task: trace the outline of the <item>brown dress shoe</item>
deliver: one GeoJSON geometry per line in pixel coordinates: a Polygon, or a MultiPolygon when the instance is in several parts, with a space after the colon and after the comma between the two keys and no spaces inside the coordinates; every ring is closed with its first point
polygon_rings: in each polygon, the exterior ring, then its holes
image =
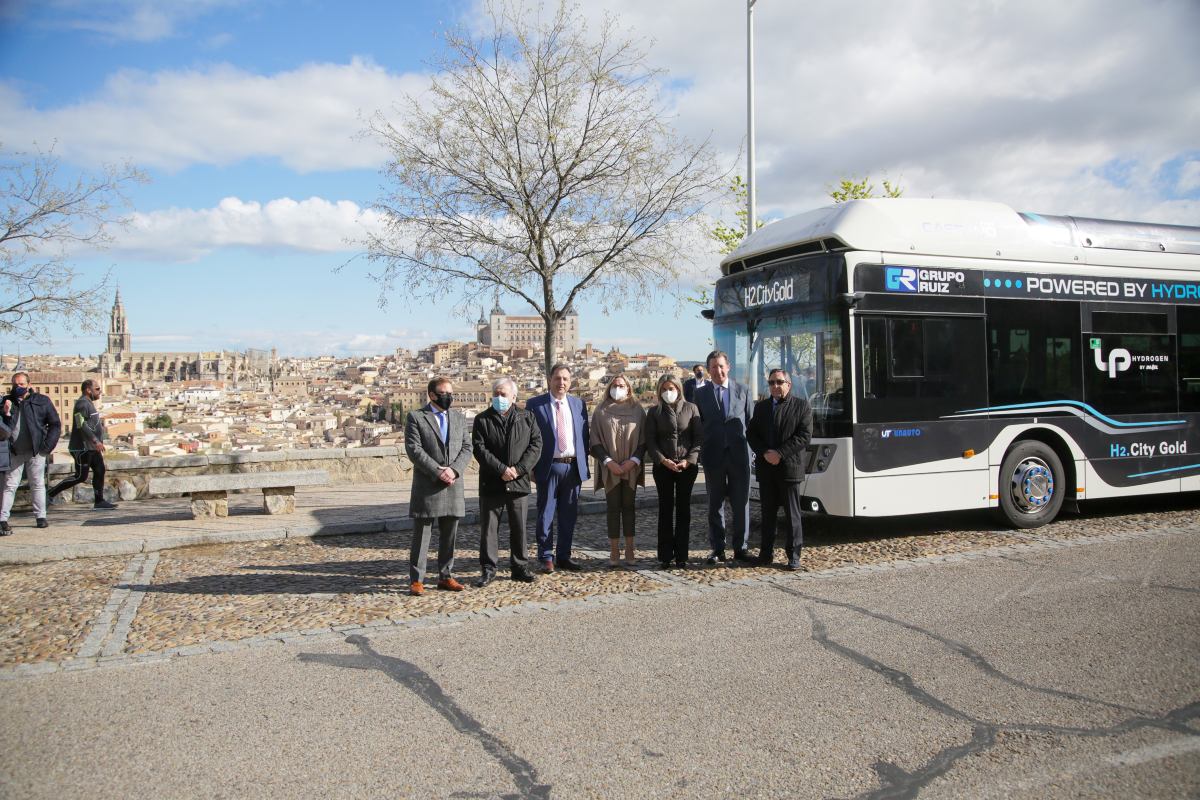
{"type": "Polygon", "coordinates": [[[424,594],[424,587],[421,581],[415,581],[410,584],[409,594],[413,596],[420,596],[424,594]]]}
{"type": "Polygon", "coordinates": [[[439,580],[437,585],[438,589],[457,592],[463,590],[464,586],[452,577],[445,579],[439,580]]]}
{"type": "Polygon", "coordinates": [[[545,559],[542,563],[543,568],[545,573],[552,573],[555,567],[553,559],[545,559]]]}

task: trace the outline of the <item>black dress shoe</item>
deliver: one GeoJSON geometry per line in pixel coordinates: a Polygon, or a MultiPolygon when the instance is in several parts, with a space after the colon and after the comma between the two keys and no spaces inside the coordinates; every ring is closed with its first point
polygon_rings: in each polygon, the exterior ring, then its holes
{"type": "Polygon", "coordinates": [[[582,571],[582,566],[570,559],[566,559],[557,563],[557,567],[562,570],[573,571],[582,571]]]}
{"type": "Polygon", "coordinates": [[[516,571],[511,574],[511,579],[514,581],[526,583],[531,583],[536,581],[536,577],[532,574],[526,571],[516,571]]]}
{"type": "Polygon", "coordinates": [[[669,560],[660,562],[660,570],[667,570],[671,568],[671,562],[669,560]]]}
{"type": "Polygon", "coordinates": [[[102,500],[94,503],[93,508],[99,510],[112,510],[117,508],[118,506],[112,503],[105,500],[102,500]]]}
{"type": "Polygon", "coordinates": [[[721,550],[715,550],[706,558],[705,563],[708,565],[713,566],[726,561],[725,551],[721,550]]]}
{"type": "Polygon", "coordinates": [[[800,571],[801,567],[800,560],[797,558],[789,560],[786,568],[790,571],[800,571]]]}
{"type": "Polygon", "coordinates": [[[749,562],[752,560],[748,550],[742,549],[736,549],[734,555],[734,560],[741,562],[749,562]]]}
{"type": "Polygon", "coordinates": [[[676,560],[675,564],[677,568],[682,568],[687,566],[687,562],[686,559],[680,559],[676,560]]]}
{"type": "Polygon", "coordinates": [[[12,535],[13,531],[10,525],[7,521],[0,521],[0,536],[5,536],[12,535]]]}
{"type": "Polygon", "coordinates": [[[37,518],[36,523],[36,528],[47,528],[49,527],[47,519],[43,517],[44,518],[37,518]]]}
{"type": "Polygon", "coordinates": [[[773,559],[770,557],[764,557],[760,556],[756,561],[757,564],[761,566],[769,566],[773,563],[773,559]]]}
{"type": "Polygon", "coordinates": [[[475,588],[483,588],[485,587],[495,580],[495,572],[484,572],[474,583],[475,588]]]}

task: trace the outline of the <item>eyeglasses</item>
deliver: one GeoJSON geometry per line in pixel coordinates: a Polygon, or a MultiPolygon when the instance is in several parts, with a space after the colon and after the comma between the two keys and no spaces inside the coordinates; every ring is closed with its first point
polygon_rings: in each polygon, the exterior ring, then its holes
{"type": "Polygon", "coordinates": [[[789,382],[784,380],[769,380],[768,383],[771,386],[779,386],[788,385],[789,382]]]}

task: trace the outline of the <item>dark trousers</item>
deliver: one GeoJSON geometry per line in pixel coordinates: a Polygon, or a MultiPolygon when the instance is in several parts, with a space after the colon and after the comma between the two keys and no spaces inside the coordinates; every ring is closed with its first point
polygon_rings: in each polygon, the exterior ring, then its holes
{"type": "Polygon", "coordinates": [[[802,546],[802,515],[801,508],[802,484],[797,481],[786,481],[780,476],[771,475],[767,470],[760,470],[758,474],[762,519],[762,527],[760,547],[760,558],[767,560],[772,559],[775,544],[778,510],[783,507],[786,527],[783,544],[788,559],[799,558],[802,546]]]}
{"type": "Polygon", "coordinates": [[[92,482],[94,497],[94,502],[101,502],[103,498],[105,467],[103,456],[99,451],[88,450],[80,452],[72,452],[75,468],[74,475],[60,482],[50,489],[48,493],[51,498],[88,480],[89,470],[92,474],[92,482]]]}
{"type": "Polygon", "coordinates": [[[528,494],[481,495],[479,499],[481,531],[480,546],[480,563],[483,574],[494,574],[497,567],[499,530],[503,514],[507,514],[510,546],[510,571],[515,575],[527,570],[527,544],[525,520],[528,502],[528,494]]]}
{"type": "Polygon", "coordinates": [[[714,458],[704,464],[707,496],[710,545],[714,551],[725,551],[726,529],[724,515],[724,502],[728,498],[731,508],[731,544],[736,551],[745,551],[749,546],[749,499],[750,477],[748,464],[732,464],[727,452],[721,459],[714,458]]]}
{"type": "Polygon", "coordinates": [[[658,495],[658,560],[664,563],[671,561],[682,562],[687,560],[689,551],[691,511],[690,506],[693,487],[698,475],[698,467],[691,465],[681,472],[675,472],[655,463],[652,471],[658,495]]]}
{"type": "Polygon", "coordinates": [[[432,530],[435,523],[439,526],[438,563],[438,576],[440,581],[453,577],[454,552],[459,517],[443,516],[435,518],[415,518],[410,556],[410,582],[423,582],[426,569],[428,552],[432,530]]]}
{"type": "Polygon", "coordinates": [[[555,462],[550,464],[550,471],[546,482],[537,482],[537,509],[538,515],[536,532],[538,560],[556,560],[561,563],[570,559],[575,525],[577,517],[581,483],[576,464],[555,462]],[[555,521],[557,517],[557,559],[555,555],[555,521]]]}

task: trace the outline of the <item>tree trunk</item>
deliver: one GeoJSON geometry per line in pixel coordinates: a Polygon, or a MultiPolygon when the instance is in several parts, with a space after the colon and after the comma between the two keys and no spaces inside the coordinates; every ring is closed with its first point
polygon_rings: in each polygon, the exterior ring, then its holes
{"type": "Polygon", "coordinates": [[[544,372],[548,387],[551,367],[557,362],[556,331],[557,313],[548,305],[548,311],[543,317],[545,321],[544,346],[544,372]]]}

